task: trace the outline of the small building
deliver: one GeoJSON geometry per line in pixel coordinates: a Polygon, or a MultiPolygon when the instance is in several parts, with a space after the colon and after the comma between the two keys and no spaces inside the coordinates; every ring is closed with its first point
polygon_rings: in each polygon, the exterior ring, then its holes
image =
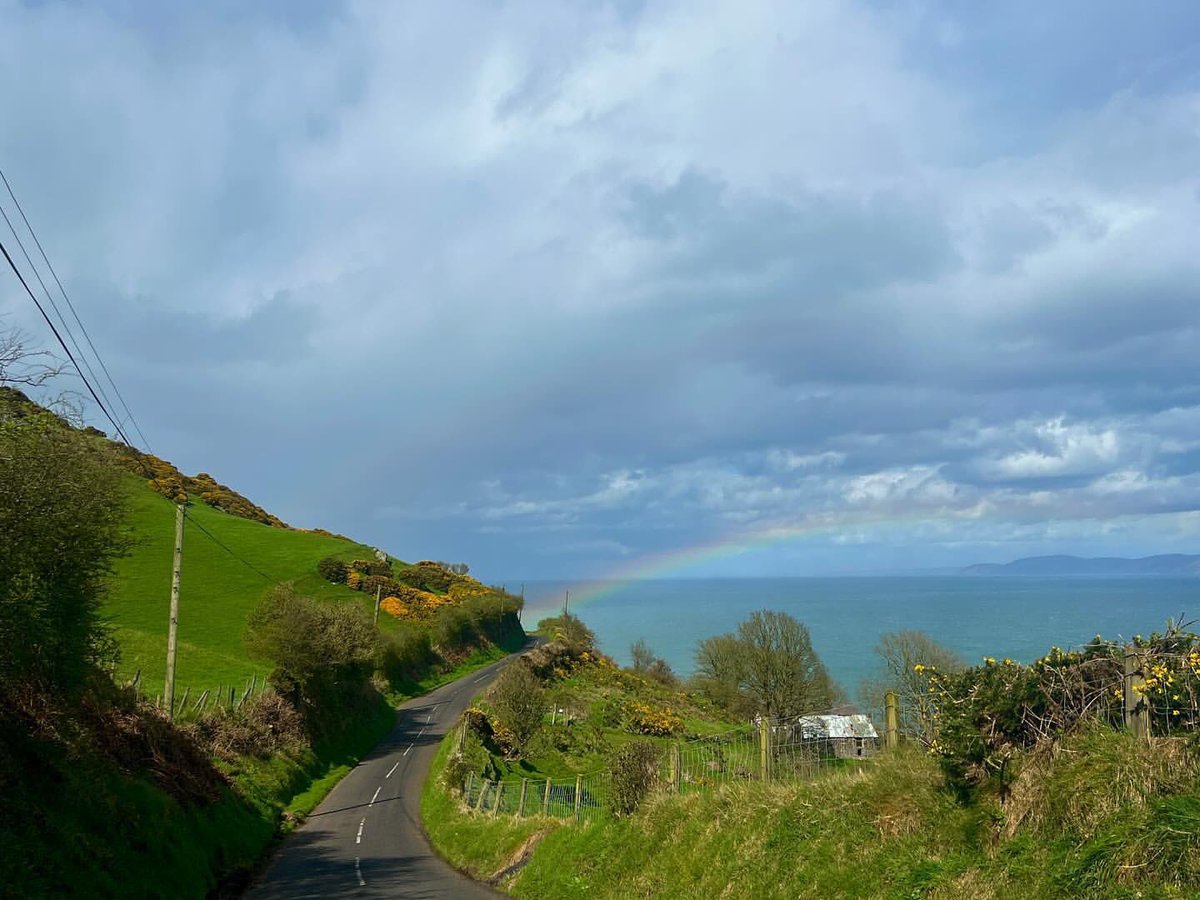
{"type": "Polygon", "coordinates": [[[861,714],[842,715],[838,714],[801,716],[797,721],[796,736],[801,743],[818,748],[821,755],[847,759],[872,757],[878,752],[879,736],[869,717],[861,714]]]}

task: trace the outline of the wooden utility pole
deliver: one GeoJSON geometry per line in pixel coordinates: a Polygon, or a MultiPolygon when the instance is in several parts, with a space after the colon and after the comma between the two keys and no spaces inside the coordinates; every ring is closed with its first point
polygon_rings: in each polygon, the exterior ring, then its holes
{"type": "Polygon", "coordinates": [[[564,618],[569,615],[569,589],[565,593],[563,612],[564,618]]]}
{"type": "Polygon", "coordinates": [[[377,585],[375,598],[374,613],[374,624],[378,626],[381,600],[381,585],[377,585]]]}
{"type": "Polygon", "coordinates": [[[176,525],[170,603],[165,692],[164,700],[169,720],[173,719],[176,665],[178,619],[185,509],[185,503],[177,504],[176,525]]]}
{"type": "Polygon", "coordinates": [[[885,695],[885,747],[892,750],[898,746],[898,717],[897,696],[895,692],[889,690],[885,695]]]}

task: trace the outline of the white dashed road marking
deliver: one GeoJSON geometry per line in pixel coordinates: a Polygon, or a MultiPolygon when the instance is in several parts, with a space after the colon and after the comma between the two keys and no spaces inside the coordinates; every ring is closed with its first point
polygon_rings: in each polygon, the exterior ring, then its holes
{"type": "Polygon", "coordinates": [[[365,824],[365,816],[361,821],[359,826],[358,831],[356,838],[356,844],[360,844],[365,824]]]}
{"type": "Polygon", "coordinates": [[[361,872],[360,862],[360,858],[356,856],[355,865],[356,874],[359,886],[364,886],[366,882],[361,872]]]}
{"type": "Polygon", "coordinates": [[[382,785],[376,789],[376,790],[371,800],[368,805],[369,807],[372,806],[378,797],[382,789],[382,785]]]}
{"type": "Polygon", "coordinates": [[[399,764],[398,760],[389,771],[385,777],[385,779],[390,777],[395,772],[399,764]]]}

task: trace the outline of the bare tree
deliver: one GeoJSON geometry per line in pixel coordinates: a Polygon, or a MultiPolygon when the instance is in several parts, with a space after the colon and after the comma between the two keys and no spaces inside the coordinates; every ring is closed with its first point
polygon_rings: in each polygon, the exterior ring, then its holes
{"type": "Polygon", "coordinates": [[[47,351],[33,351],[27,346],[24,335],[17,329],[0,330],[0,386],[20,386],[30,388],[40,387],[62,372],[64,368],[54,356],[47,351]]]}
{"type": "Polygon", "coordinates": [[[894,690],[899,698],[901,729],[911,737],[927,742],[932,739],[933,722],[928,687],[928,674],[932,671],[950,673],[962,671],[965,664],[955,652],[937,642],[924,632],[910,630],[883,633],[874,649],[879,663],[876,672],[860,684],[859,699],[863,706],[877,715],[881,712],[885,692],[894,690]]]}

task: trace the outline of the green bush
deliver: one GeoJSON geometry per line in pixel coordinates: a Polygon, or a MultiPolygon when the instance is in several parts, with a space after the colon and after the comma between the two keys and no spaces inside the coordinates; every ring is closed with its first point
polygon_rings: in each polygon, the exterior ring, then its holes
{"type": "Polygon", "coordinates": [[[319,561],[317,565],[318,572],[325,580],[336,584],[345,583],[350,570],[349,566],[343,561],[334,557],[326,557],[319,561]]]}
{"type": "Polygon", "coordinates": [[[611,789],[609,804],[615,816],[628,816],[635,812],[657,784],[661,754],[661,748],[651,741],[640,740],[624,745],[613,754],[610,761],[611,789]]]}
{"type": "Polygon", "coordinates": [[[381,635],[378,668],[394,689],[415,681],[425,674],[436,660],[429,634],[426,630],[401,622],[389,633],[381,635]]]}
{"type": "Polygon", "coordinates": [[[523,753],[532,738],[541,727],[546,713],[547,703],[545,693],[538,679],[523,661],[518,660],[507,667],[488,692],[488,699],[498,721],[511,737],[513,751],[519,755],[523,753]]]}
{"type": "Polygon", "coordinates": [[[121,476],[107,447],[74,432],[53,414],[43,411],[15,417],[0,416],[0,704],[6,691],[22,687],[36,693],[74,694],[82,688],[90,672],[115,660],[116,650],[101,621],[99,610],[112,563],[127,544],[124,532],[125,493],[121,476]]]}
{"type": "Polygon", "coordinates": [[[369,692],[369,684],[379,653],[379,634],[368,614],[354,604],[324,604],[298,595],[289,583],[273,590],[251,614],[247,623],[246,644],[251,655],[274,664],[268,679],[277,692],[291,702],[313,726],[320,717],[361,703],[369,692]]]}

